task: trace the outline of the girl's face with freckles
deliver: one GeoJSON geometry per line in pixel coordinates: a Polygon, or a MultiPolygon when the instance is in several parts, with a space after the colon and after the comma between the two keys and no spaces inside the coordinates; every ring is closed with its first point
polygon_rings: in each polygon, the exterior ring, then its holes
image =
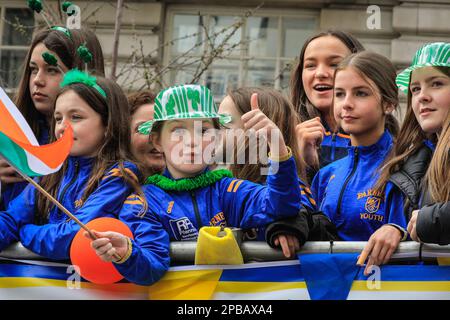
{"type": "Polygon", "coordinates": [[[213,154],[215,146],[216,131],[212,119],[181,119],[179,120],[173,120],[165,121],[159,133],[153,133],[154,137],[153,143],[158,150],[163,153],[166,161],[166,166],[174,179],[193,177],[204,171],[209,164],[207,162],[213,154]]]}
{"type": "Polygon", "coordinates": [[[448,114],[450,111],[450,77],[441,72],[440,70],[433,67],[423,67],[413,71],[411,75],[411,81],[409,89],[411,93],[411,105],[416,118],[423,131],[428,134],[440,133],[448,114]]]}

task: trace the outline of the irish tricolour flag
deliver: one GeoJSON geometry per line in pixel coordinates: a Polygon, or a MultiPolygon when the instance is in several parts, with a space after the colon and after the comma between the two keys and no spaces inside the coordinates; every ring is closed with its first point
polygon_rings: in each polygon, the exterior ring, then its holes
{"type": "Polygon", "coordinates": [[[24,174],[32,177],[46,175],[58,171],[69,154],[72,145],[73,139],[72,129],[69,125],[60,139],[51,144],[40,146],[34,134],[22,114],[6,94],[2,88],[0,88],[0,156],[4,158],[19,171],[24,174]]]}

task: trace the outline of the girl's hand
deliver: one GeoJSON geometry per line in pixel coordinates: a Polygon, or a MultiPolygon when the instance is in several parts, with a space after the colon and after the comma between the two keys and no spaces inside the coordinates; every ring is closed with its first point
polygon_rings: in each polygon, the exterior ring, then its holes
{"type": "Polygon", "coordinates": [[[268,142],[272,156],[272,157],[276,159],[288,155],[288,151],[284,141],[283,135],[277,126],[259,109],[258,102],[258,98],[256,93],[253,93],[251,97],[251,108],[252,110],[242,115],[241,119],[243,123],[246,130],[254,130],[257,136],[262,135],[267,136],[268,142]],[[271,146],[272,136],[277,140],[273,141],[279,145],[277,146],[271,146]]]}
{"type": "Polygon", "coordinates": [[[286,258],[290,258],[291,256],[295,256],[296,252],[300,249],[300,247],[298,239],[294,236],[289,234],[285,235],[281,235],[277,236],[274,241],[274,245],[278,246],[280,245],[284,255],[286,258]]]}
{"type": "Polygon", "coordinates": [[[368,276],[371,272],[372,265],[379,265],[388,263],[392,255],[397,248],[401,240],[402,236],[399,230],[392,226],[388,225],[384,225],[374,232],[370,238],[362,252],[359,260],[365,261],[369,257],[366,267],[364,271],[364,275],[368,276]]]}
{"type": "MultiPolygon", "coordinates": [[[[115,232],[99,232],[92,230],[92,231],[98,239],[92,241],[91,246],[95,251],[98,256],[105,262],[115,262],[119,261],[113,256],[116,252],[120,257],[124,257],[128,250],[128,244],[127,237],[119,233],[115,232]]],[[[92,240],[88,232],[84,232],[84,236],[92,240]]]]}
{"type": "Polygon", "coordinates": [[[417,234],[416,225],[417,225],[417,221],[419,210],[414,210],[412,213],[412,214],[411,218],[407,227],[407,230],[412,240],[419,242],[421,242],[417,234]]]}
{"type": "Polygon", "coordinates": [[[3,183],[14,183],[24,181],[24,179],[18,175],[15,169],[9,165],[7,161],[3,159],[0,159],[0,182],[3,183]]]}
{"type": "Polygon", "coordinates": [[[302,122],[296,126],[296,133],[299,149],[300,155],[309,166],[314,166],[318,165],[318,160],[317,147],[320,146],[325,134],[325,129],[321,122],[320,117],[316,117],[316,118],[302,122]]]}

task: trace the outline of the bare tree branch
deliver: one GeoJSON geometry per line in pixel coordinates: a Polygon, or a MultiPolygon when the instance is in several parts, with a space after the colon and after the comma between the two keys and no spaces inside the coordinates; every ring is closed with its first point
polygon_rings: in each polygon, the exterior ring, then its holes
{"type": "Polygon", "coordinates": [[[121,24],[122,14],[123,4],[123,0],[117,0],[116,16],[115,23],[114,39],[112,57],[112,66],[110,78],[113,80],[117,80],[116,73],[117,62],[118,52],[119,40],[121,24]]]}

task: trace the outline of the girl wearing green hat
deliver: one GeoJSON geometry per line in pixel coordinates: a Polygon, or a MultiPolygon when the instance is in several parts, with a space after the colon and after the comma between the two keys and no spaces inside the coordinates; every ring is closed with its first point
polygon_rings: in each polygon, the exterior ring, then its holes
{"type": "Polygon", "coordinates": [[[390,183],[394,184],[406,200],[406,213],[410,219],[408,226],[408,231],[413,240],[430,243],[450,244],[450,156],[449,152],[450,144],[450,43],[438,42],[424,45],[416,53],[411,66],[397,76],[397,85],[408,95],[408,110],[395,147],[392,151],[384,168],[378,184],[381,188],[390,183]]]}
{"type": "Polygon", "coordinates": [[[131,243],[133,248],[124,263],[115,266],[119,272],[129,280],[139,284],[148,285],[160,279],[169,267],[169,241],[196,240],[201,227],[224,225],[230,227],[253,228],[264,226],[277,219],[296,216],[301,208],[301,197],[296,166],[291,150],[287,147],[278,127],[259,110],[257,94],[251,97],[251,110],[242,116],[245,129],[255,131],[257,135],[266,135],[270,145],[270,171],[264,186],[245,180],[235,179],[229,170],[220,170],[210,171],[208,158],[212,158],[214,151],[211,147],[211,138],[215,137],[213,129],[219,129],[221,124],[231,121],[229,116],[219,115],[209,89],[198,85],[186,85],[168,88],[159,93],[155,101],[154,120],[140,126],[140,132],[153,135],[153,144],[165,156],[166,168],[163,174],[150,176],[143,187],[148,204],[148,209],[143,211],[143,205],[134,194],[123,205],[119,218],[131,225],[134,231],[135,239],[130,241],[120,234],[109,232],[109,237],[93,241],[93,246],[104,261],[114,261],[113,253],[124,249],[127,243],[131,243]]]}

